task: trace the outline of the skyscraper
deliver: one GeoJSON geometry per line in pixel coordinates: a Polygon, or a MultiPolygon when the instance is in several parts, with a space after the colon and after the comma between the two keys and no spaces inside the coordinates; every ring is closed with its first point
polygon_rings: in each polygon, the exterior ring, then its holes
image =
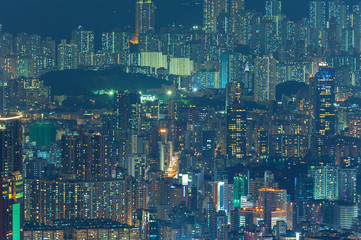
{"type": "Polygon", "coordinates": [[[22,139],[21,116],[3,116],[5,117],[0,116],[0,171],[1,177],[9,177],[13,175],[11,174],[18,171],[21,172],[22,168],[22,139]]]}
{"type": "Polygon", "coordinates": [[[321,0],[318,0],[314,1],[310,1],[309,15],[309,19],[311,27],[319,29],[327,27],[326,26],[326,1],[321,0]]]}
{"type": "Polygon", "coordinates": [[[79,63],[78,60],[78,45],[74,44],[75,43],[67,44],[66,40],[61,40],[61,42],[58,46],[57,62],[58,66],[58,70],[76,69],[77,68],[79,63]]]}
{"type": "Polygon", "coordinates": [[[266,233],[270,233],[271,231],[272,225],[274,225],[272,214],[273,211],[286,210],[286,194],[287,196],[286,190],[282,190],[270,188],[261,188],[263,189],[259,189],[259,191],[258,206],[263,209],[264,215],[264,219],[265,223],[266,233]]]}
{"type": "MultiPolygon", "coordinates": [[[[229,106],[227,110],[227,140],[226,138],[227,146],[227,157],[230,162],[236,161],[233,163],[236,164],[246,155],[246,145],[247,119],[246,110],[237,98],[234,102],[229,106]]],[[[234,164],[229,163],[232,165],[234,164]]]]}
{"type": "Polygon", "coordinates": [[[214,33],[216,32],[217,20],[217,14],[218,16],[217,7],[217,0],[204,0],[203,5],[203,28],[206,33],[214,33]]]}
{"type": "Polygon", "coordinates": [[[314,104],[315,131],[316,135],[330,135],[334,134],[335,130],[335,105],[334,107],[335,99],[335,73],[333,69],[329,67],[327,63],[320,63],[320,69],[312,79],[311,82],[312,92],[314,104]]]}
{"type": "Polygon", "coordinates": [[[280,0],[269,0],[267,1],[266,2],[265,8],[266,12],[266,16],[269,17],[279,15],[281,15],[282,11],[281,13],[282,8],[282,4],[280,0]]]}
{"type": "Polygon", "coordinates": [[[22,137],[21,116],[1,116],[0,119],[0,192],[0,239],[9,240],[18,240],[22,239],[23,211],[23,182],[21,173],[22,169],[22,137]]]}
{"type": "Polygon", "coordinates": [[[151,0],[137,0],[136,5],[136,18],[135,33],[137,40],[139,36],[139,34],[153,32],[155,31],[155,3],[151,0]]]}
{"type": "Polygon", "coordinates": [[[235,176],[233,180],[234,184],[233,195],[233,207],[235,208],[244,207],[246,206],[242,206],[242,200],[243,200],[248,196],[249,188],[249,176],[245,174],[240,174],[236,176],[235,176]]]}
{"type": "Polygon", "coordinates": [[[318,200],[319,199],[325,199],[333,201],[339,199],[339,171],[337,167],[329,166],[320,166],[318,167],[312,167],[309,172],[309,175],[313,178],[314,182],[314,199],[318,200]]]}
{"type": "Polygon", "coordinates": [[[72,43],[73,43],[79,46],[79,51],[83,53],[87,53],[94,52],[94,31],[90,31],[84,30],[85,29],[81,26],[79,26],[78,29],[74,30],[72,33],[72,43]]]}

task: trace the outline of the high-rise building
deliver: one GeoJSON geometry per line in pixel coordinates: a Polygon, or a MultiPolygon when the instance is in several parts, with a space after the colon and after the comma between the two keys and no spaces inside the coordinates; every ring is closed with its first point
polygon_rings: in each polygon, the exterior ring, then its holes
{"type": "Polygon", "coordinates": [[[226,86],[229,81],[228,82],[229,78],[229,55],[225,53],[223,53],[221,54],[220,71],[220,88],[226,88],[226,86]]]}
{"type": "Polygon", "coordinates": [[[206,33],[214,33],[216,32],[217,20],[218,11],[217,6],[217,0],[204,0],[203,5],[203,28],[206,33]]]}
{"type": "Polygon", "coordinates": [[[266,230],[266,234],[271,232],[271,227],[277,223],[272,221],[274,221],[272,214],[273,211],[286,210],[287,208],[286,201],[286,197],[287,195],[286,190],[275,189],[271,188],[261,188],[263,189],[259,189],[259,191],[258,206],[263,209],[265,226],[266,230]]]}
{"type": "Polygon", "coordinates": [[[58,70],[77,69],[78,67],[79,62],[78,58],[79,50],[78,45],[77,45],[73,43],[67,44],[66,40],[61,40],[61,42],[58,46],[57,56],[57,60],[58,70]]]}
{"type": "Polygon", "coordinates": [[[1,177],[11,177],[13,173],[18,171],[21,172],[22,170],[22,137],[21,116],[0,116],[0,171],[1,177]]]}
{"type": "Polygon", "coordinates": [[[246,149],[247,141],[246,137],[247,129],[247,114],[245,109],[238,99],[235,99],[234,103],[229,106],[227,110],[227,136],[226,140],[227,144],[227,157],[230,162],[235,161],[234,164],[237,164],[246,154],[246,149]]]}
{"type": "Polygon", "coordinates": [[[298,202],[304,202],[309,201],[313,199],[314,183],[314,182],[313,178],[305,176],[301,176],[296,178],[295,179],[295,201],[298,202]]]}
{"type": "Polygon", "coordinates": [[[331,135],[335,133],[335,105],[334,107],[335,99],[335,73],[333,68],[329,67],[327,63],[320,63],[320,69],[311,80],[312,95],[314,103],[315,130],[315,134],[323,136],[331,135]]]}
{"type": "Polygon", "coordinates": [[[227,240],[228,238],[228,224],[227,216],[225,212],[226,211],[219,211],[216,216],[216,223],[217,235],[216,239],[219,240],[227,240]]]}
{"type": "Polygon", "coordinates": [[[81,26],[79,26],[78,29],[77,29],[72,32],[72,43],[78,46],[81,53],[87,53],[94,52],[94,31],[90,31],[86,30],[81,26]]]}
{"type": "Polygon", "coordinates": [[[233,185],[234,183],[233,192],[233,207],[236,208],[241,208],[246,207],[244,203],[246,203],[246,197],[248,196],[249,190],[249,176],[245,174],[239,174],[233,178],[233,185]]]}
{"type": "Polygon", "coordinates": [[[139,34],[150,33],[154,32],[155,30],[155,3],[151,0],[137,0],[136,5],[136,18],[135,33],[137,40],[139,36],[139,34]]]}
{"type": "Polygon", "coordinates": [[[347,168],[345,169],[340,169],[339,172],[339,199],[346,202],[352,203],[356,203],[357,201],[357,195],[356,191],[357,183],[357,169],[347,168]]]}
{"type": "Polygon", "coordinates": [[[61,144],[62,148],[61,158],[62,164],[62,170],[63,176],[69,179],[86,180],[92,180],[97,181],[108,178],[111,174],[110,163],[110,155],[109,136],[98,133],[100,132],[84,134],[81,132],[73,132],[62,136],[62,140],[61,144]]]}
{"type": "Polygon", "coordinates": [[[333,217],[333,224],[336,229],[351,229],[352,224],[354,218],[357,218],[358,214],[358,209],[357,205],[351,204],[338,204],[334,206],[333,217]]]}
{"type": "Polygon", "coordinates": [[[276,67],[277,61],[271,56],[264,56],[262,57],[258,57],[256,60],[254,72],[255,72],[254,87],[254,100],[258,102],[269,100],[274,100],[276,96],[276,67]]]}
{"type": "Polygon", "coordinates": [[[310,1],[309,15],[309,19],[311,27],[313,28],[322,29],[326,27],[326,1],[322,0],[317,0],[313,1],[310,1]]]}
{"type": "Polygon", "coordinates": [[[121,131],[135,130],[139,127],[140,109],[139,110],[140,104],[140,98],[138,93],[133,93],[119,91],[119,92],[115,93],[114,100],[114,109],[116,121],[116,129],[123,130],[121,131]]]}
{"type": "Polygon", "coordinates": [[[280,15],[282,14],[282,4],[280,0],[267,0],[265,5],[266,15],[268,17],[270,17],[280,15]]]}
{"type": "Polygon", "coordinates": [[[21,173],[22,171],[22,135],[21,116],[0,116],[0,196],[0,238],[6,240],[18,240],[22,239],[23,229],[23,202],[22,204],[23,196],[23,181],[21,173]]]}
{"type": "Polygon", "coordinates": [[[339,171],[337,167],[329,166],[319,166],[317,167],[312,167],[309,172],[309,174],[314,180],[314,199],[316,200],[320,199],[324,199],[332,201],[340,199],[339,198],[339,171]]]}
{"type": "Polygon", "coordinates": [[[117,31],[114,31],[110,32],[106,32],[102,33],[102,51],[106,53],[116,54],[113,58],[114,60],[114,58],[118,61],[113,61],[116,63],[122,65],[127,65],[129,60],[130,48],[130,43],[131,37],[129,33],[117,31]]]}

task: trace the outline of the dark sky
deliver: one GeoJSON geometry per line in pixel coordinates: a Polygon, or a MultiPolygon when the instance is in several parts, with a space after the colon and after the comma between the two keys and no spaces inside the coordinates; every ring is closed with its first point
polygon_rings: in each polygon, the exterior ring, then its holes
{"type": "MultiPolygon", "coordinates": [[[[108,31],[116,28],[134,25],[134,12],[135,0],[0,0],[1,5],[0,12],[0,23],[3,23],[5,30],[12,33],[22,32],[37,33],[43,36],[50,36],[56,39],[65,38],[69,38],[71,30],[77,26],[82,25],[97,32],[108,31]]],[[[195,4],[203,1],[201,0],[156,0],[157,12],[156,23],[157,27],[165,26],[175,22],[178,24],[188,25],[201,24],[202,20],[202,9],[201,4],[195,4]]],[[[307,15],[307,5],[308,0],[284,0],[283,8],[285,13],[293,19],[298,19],[307,15]]],[[[250,8],[263,11],[265,0],[246,0],[246,5],[250,8]]]]}

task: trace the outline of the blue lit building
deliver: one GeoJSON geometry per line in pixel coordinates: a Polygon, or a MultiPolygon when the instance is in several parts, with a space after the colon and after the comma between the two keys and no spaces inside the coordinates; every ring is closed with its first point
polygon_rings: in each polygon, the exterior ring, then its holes
{"type": "Polygon", "coordinates": [[[329,67],[327,63],[320,63],[320,68],[319,70],[311,81],[312,88],[314,105],[315,129],[315,133],[318,135],[331,135],[335,133],[335,105],[334,107],[335,100],[335,73],[333,68],[329,67]]]}

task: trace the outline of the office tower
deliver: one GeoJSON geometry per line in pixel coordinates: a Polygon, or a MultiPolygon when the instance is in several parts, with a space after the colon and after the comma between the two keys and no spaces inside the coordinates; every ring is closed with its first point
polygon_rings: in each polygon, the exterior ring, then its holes
{"type": "Polygon", "coordinates": [[[215,132],[211,131],[203,131],[202,136],[202,153],[203,165],[205,169],[206,172],[209,173],[213,172],[215,169],[215,158],[216,140],[216,136],[215,132]]]}
{"type": "Polygon", "coordinates": [[[254,68],[255,75],[254,84],[254,100],[258,102],[266,101],[275,100],[276,94],[276,70],[277,60],[270,56],[264,56],[262,57],[257,57],[255,64],[255,70],[254,68]]]}
{"type": "Polygon", "coordinates": [[[227,110],[227,134],[226,140],[227,146],[227,156],[229,164],[233,165],[232,163],[236,164],[240,163],[240,161],[246,154],[246,148],[247,140],[246,142],[247,126],[247,114],[245,109],[242,103],[236,98],[234,102],[229,106],[227,110]]]}
{"type": "Polygon", "coordinates": [[[114,97],[114,108],[116,125],[116,129],[126,131],[132,130],[133,131],[137,131],[140,126],[140,97],[138,93],[133,93],[118,91],[114,97]]]}
{"type": "Polygon", "coordinates": [[[320,30],[325,28],[326,26],[326,1],[321,0],[318,0],[314,1],[310,1],[309,16],[309,18],[310,24],[312,28],[316,28],[320,30]]]}
{"type": "Polygon", "coordinates": [[[334,107],[335,99],[335,73],[333,68],[329,67],[327,63],[320,63],[320,69],[311,80],[312,96],[314,104],[315,130],[315,134],[323,136],[331,135],[335,133],[335,105],[334,107]]]}
{"type": "Polygon", "coordinates": [[[221,181],[215,181],[213,185],[214,202],[216,203],[216,207],[217,211],[223,210],[227,212],[233,207],[233,203],[231,201],[232,198],[231,193],[231,186],[228,182],[228,180],[226,176],[225,175],[221,181]]]}
{"type": "Polygon", "coordinates": [[[296,178],[295,179],[295,201],[298,202],[305,202],[309,201],[313,199],[314,183],[314,182],[313,178],[305,176],[301,176],[296,178]]]}
{"type": "Polygon", "coordinates": [[[281,235],[282,236],[286,234],[287,232],[287,223],[284,221],[277,221],[276,225],[274,231],[275,229],[275,236],[278,240],[279,239],[281,235]]]}
{"type": "Polygon", "coordinates": [[[233,186],[234,184],[233,191],[233,208],[242,208],[246,207],[245,204],[247,200],[246,199],[246,198],[249,194],[249,176],[245,174],[239,174],[233,178],[233,186]]]}
{"type": "Polygon", "coordinates": [[[226,88],[227,82],[228,84],[229,74],[229,65],[228,67],[229,61],[229,55],[225,53],[221,53],[220,71],[220,88],[226,88]]]}
{"type": "Polygon", "coordinates": [[[357,201],[357,195],[356,191],[357,181],[357,170],[355,169],[351,169],[348,168],[344,169],[340,169],[339,172],[339,199],[346,202],[352,203],[356,203],[357,201]]]}
{"type": "Polygon", "coordinates": [[[354,218],[357,218],[358,214],[358,209],[357,205],[352,204],[348,203],[349,204],[344,204],[340,203],[342,204],[337,204],[334,206],[333,217],[333,222],[334,228],[339,229],[351,229],[352,223],[354,222],[354,218]]]}
{"type": "Polygon", "coordinates": [[[139,34],[150,33],[154,33],[155,29],[155,3],[151,0],[137,0],[136,5],[136,16],[135,23],[136,21],[135,30],[135,34],[138,40],[139,34]]]}
{"type": "Polygon", "coordinates": [[[23,181],[21,173],[22,171],[22,137],[21,116],[0,116],[0,183],[1,181],[0,190],[0,238],[6,240],[18,240],[22,239],[23,219],[23,181]]]}
{"type": "Polygon", "coordinates": [[[217,232],[216,239],[219,240],[227,240],[228,238],[228,223],[227,216],[225,211],[219,211],[216,216],[216,226],[217,232]]]}
{"type": "Polygon", "coordinates": [[[22,137],[21,116],[0,116],[0,154],[1,152],[0,159],[0,176],[4,178],[11,177],[14,172],[22,172],[22,137]]]}
{"type": "Polygon", "coordinates": [[[78,56],[79,50],[78,45],[77,45],[73,43],[68,44],[67,45],[66,40],[61,40],[61,42],[58,46],[57,54],[57,58],[58,70],[78,69],[78,64],[79,64],[78,60],[78,56]]]}
{"type": "Polygon", "coordinates": [[[282,4],[280,0],[267,0],[265,5],[266,17],[268,17],[277,16],[282,14],[282,4]]]}
{"type": "Polygon", "coordinates": [[[320,166],[316,167],[311,167],[309,174],[314,180],[314,199],[316,200],[320,199],[324,199],[332,201],[340,199],[339,198],[339,170],[337,167],[329,166],[320,166]]]}
{"type": "Polygon", "coordinates": [[[232,105],[235,101],[241,101],[241,97],[242,97],[244,92],[243,90],[242,83],[240,82],[231,82],[226,85],[226,111],[227,111],[228,106],[232,105]]]}
{"type": "Polygon", "coordinates": [[[282,190],[270,188],[261,188],[263,189],[259,189],[258,196],[258,206],[263,209],[266,233],[270,233],[272,227],[275,223],[273,221],[273,214],[272,212],[281,210],[282,211],[286,210],[286,194],[287,196],[286,190],[282,190]]]}
{"type": "MultiPolygon", "coordinates": [[[[7,112],[8,106],[8,88],[7,83],[0,80],[0,114],[3,114],[7,112]]],[[[0,75],[2,73],[4,73],[0,71],[0,75]]]]}
{"type": "Polygon", "coordinates": [[[275,183],[275,178],[274,174],[270,171],[266,170],[264,174],[264,188],[278,188],[278,185],[276,181],[275,183]]]}
{"type": "Polygon", "coordinates": [[[128,167],[127,165],[128,175],[135,177],[134,178],[138,180],[142,180],[145,178],[145,174],[147,165],[147,159],[145,155],[143,154],[129,154],[127,157],[128,167]]]}
{"type": "Polygon", "coordinates": [[[78,46],[78,50],[82,53],[87,53],[94,52],[94,32],[85,30],[84,29],[82,26],[79,26],[78,29],[77,29],[72,32],[72,43],[78,46]]]}

